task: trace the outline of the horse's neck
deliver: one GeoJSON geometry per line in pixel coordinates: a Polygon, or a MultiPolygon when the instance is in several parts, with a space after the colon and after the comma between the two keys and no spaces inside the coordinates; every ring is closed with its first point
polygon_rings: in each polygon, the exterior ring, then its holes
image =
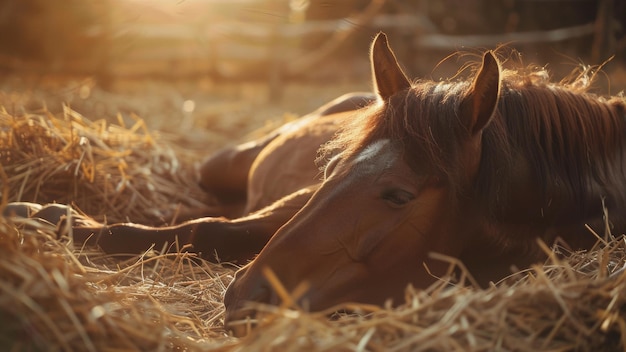
{"type": "MultiPolygon", "coordinates": [[[[591,169],[580,175],[588,178],[584,191],[574,194],[571,187],[567,187],[559,177],[548,172],[539,171],[532,156],[526,154],[528,149],[522,148],[529,140],[521,141],[513,148],[514,155],[507,161],[497,157],[504,155],[493,148],[484,153],[478,180],[472,197],[459,207],[465,216],[464,229],[469,230],[467,247],[459,257],[480,283],[508,275],[510,266],[521,268],[545,259],[546,254],[538,243],[538,238],[551,247],[559,238],[573,249],[590,249],[598,239],[586,226],[602,237],[608,224],[613,235],[626,233],[626,180],[626,115],[619,121],[613,126],[622,126],[622,137],[613,148],[606,148],[605,155],[586,155],[577,157],[588,157],[590,161],[603,160],[607,161],[593,164],[601,166],[602,170],[591,169]],[[608,223],[605,217],[605,205],[608,210],[608,223]],[[501,265],[494,266],[495,261],[501,265]]],[[[564,158],[573,158],[577,155],[565,155],[564,158]]],[[[566,162],[571,159],[562,159],[566,162]]]]}
{"type": "MultiPolygon", "coordinates": [[[[604,218],[605,211],[608,211],[613,233],[622,233],[626,231],[626,219],[623,215],[626,211],[626,152],[624,144],[620,141],[610,151],[610,155],[588,155],[582,156],[568,155],[564,158],[587,157],[594,161],[603,160],[605,162],[593,162],[597,167],[580,174],[585,178],[584,189],[574,189],[566,184],[567,180],[560,179],[555,175],[542,175],[533,166],[533,162],[521,151],[513,158],[514,162],[502,178],[496,182],[501,189],[502,198],[490,204],[492,217],[487,221],[490,231],[520,233],[514,236],[527,238],[540,237],[548,241],[557,236],[564,238],[574,246],[579,246],[574,242],[589,243],[586,235],[591,234],[584,225],[588,225],[600,234],[604,232],[606,222],[604,218]]],[[[626,117],[624,115],[622,125],[622,140],[626,141],[626,117]]]]}
{"type": "Polygon", "coordinates": [[[490,163],[506,170],[496,180],[493,175],[483,178],[499,185],[505,198],[498,207],[505,206],[499,215],[504,219],[523,222],[530,220],[541,223],[565,224],[595,216],[601,216],[604,198],[610,207],[624,208],[626,203],[626,115],[622,101],[597,102],[594,98],[582,96],[569,100],[571,94],[562,99],[556,99],[556,104],[565,106],[542,116],[516,116],[512,110],[506,113],[513,116],[502,116],[510,140],[513,156],[507,161],[501,160],[496,151],[491,153],[497,161],[490,163]],[[529,125],[526,121],[534,119],[539,121],[529,125]],[[570,104],[582,106],[575,109],[570,104]]]}

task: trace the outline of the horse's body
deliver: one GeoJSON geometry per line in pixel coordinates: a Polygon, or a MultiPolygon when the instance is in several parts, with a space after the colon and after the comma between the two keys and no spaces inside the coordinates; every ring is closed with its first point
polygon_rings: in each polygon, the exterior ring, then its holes
{"type": "MultiPolygon", "coordinates": [[[[177,240],[180,245],[192,244],[187,250],[199,253],[206,259],[245,264],[260,252],[271,236],[301,208],[320,184],[322,173],[316,163],[317,153],[321,145],[331,139],[341,125],[357,110],[372,103],[376,97],[373,93],[350,93],[333,100],[311,113],[284,125],[260,139],[224,149],[204,162],[200,170],[200,186],[215,195],[221,205],[220,217],[204,217],[167,227],[153,227],[130,223],[122,224],[87,226],[76,226],[73,230],[74,240],[79,243],[96,244],[108,253],[133,254],[142,253],[153,244],[158,249],[177,240]]],[[[54,213],[53,222],[67,211],[62,207],[45,208],[47,217],[54,213]]],[[[5,214],[15,210],[9,207],[5,214]]]]}
{"type": "Polygon", "coordinates": [[[246,261],[258,256],[238,272],[225,297],[227,323],[254,313],[244,306],[249,301],[278,303],[262,271],[269,267],[289,291],[305,280],[311,287],[301,298],[311,310],[320,310],[344,301],[380,303],[389,298],[400,300],[407,283],[423,288],[445,273],[449,264],[430,258],[429,253],[436,252],[461,260],[481,285],[509,274],[511,266],[525,267],[546,257],[536,239],[552,244],[559,237],[574,248],[588,248],[597,240],[585,227],[585,223],[603,231],[603,204],[607,206],[614,233],[625,231],[626,131],[625,101],[621,98],[604,99],[534,78],[502,71],[493,53],[487,52],[472,82],[409,82],[382,34],[374,40],[371,57],[377,101],[358,111],[353,99],[370,102],[372,97],[347,98],[348,104],[335,103],[276,132],[266,139],[223,152],[204,165],[202,185],[220,197],[231,209],[239,209],[245,216],[236,219],[204,218],[161,229],[129,224],[73,228],[80,240],[95,232],[94,240],[107,252],[140,252],[151,244],[171,241],[176,237],[211,260],[215,251],[222,260],[246,261]],[[322,154],[329,160],[322,173],[313,162],[322,143],[322,154]]]}
{"type": "Polygon", "coordinates": [[[210,194],[216,196],[221,208],[220,216],[239,217],[250,214],[272,204],[276,201],[299,190],[319,183],[319,166],[315,162],[320,145],[328,141],[336,132],[346,114],[342,113],[356,110],[372,103],[377,97],[371,93],[350,93],[333,100],[310,113],[294,121],[287,123],[265,136],[253,141],[218,151],[204,162],[200,170],[200,185],[210,194]]]}

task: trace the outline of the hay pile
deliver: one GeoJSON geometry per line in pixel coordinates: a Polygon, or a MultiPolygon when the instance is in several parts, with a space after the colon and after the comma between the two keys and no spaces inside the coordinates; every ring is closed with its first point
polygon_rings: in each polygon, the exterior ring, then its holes
{"type": "MultiPolygon", "coordinates": [[[[267,313],[259,328],[243,339],[232,338],[223,329],[222,295],[233,274],[232,269],[198,260],[187,254],[169,255],[149,254],[127,261],[104,256],[96,251],[74,248],[68,235],[56,240],[57,228],[28,219],[9,219],[0,217],[0,347],[4,350],[182,350],[195,351],[218,350],[390,350],[436,350],[451,351],[526,350],[530,351],[579,350],[610,351],[626,350],[626,245],[624,238],[608,238],[589,253],[575,253],[560,261],[555,255],[547,264],[515,275],[499,285],[486,290],[447,285],[443,282],[423,291],[407,290],[405,305],[395,308],[349,305],[342,307],[354,314],[337,314],[329,321],[328,312],[314,313],[265,307],[267,313]]],[[[192,206],[200,201],[182,188],[194,187],[189,174],[189,162],[139,123],[129,128],[88,121],[69,110],[61,116],[53,116],[45,112],[21,116],[1,113],[0,142],[3,171],[3,196],[10,200],[43,201],[53,196],[64,202],[75,201],[87,214],[106,215],[108,219],[129,217],[135,221],[154,221],[154,204],[178,202],[192,206]]]]}
{"type": "Polygon", "coordinates": [[[296,345],[301,350],[405,351],[554,351],[626,351],[626,243],[623,237],[604,244],[586,254],[576,253],[566,261],[559,261],[554,257],[552,263],[534,268],[525,273],[517,273],[506,282],[486,290],[460,287],[450,288],[444,281],[423,291],[407,289],[405,304],[395,309],[352,305],[345,308],[366,313],[340,317],[334,322],[324,318],[335,309],[320,313],[284,312],[278,313],[273,309],[268,309],[274,316],[262,327],[252,332],[242,343],[252,350],[289,350],[296,345]]]}
{"type": "Polygon", "coordinates": [[[445,289],[445,284],[436,285],[425,291],[409,290],[406,295],[407,303],[395,310],[351,304],[344,307],[361,314],[337,316],[333,322],[327,319],[327,312],[313,314],[267,307],[267,316],[260,327],[242,340],[231,338],[222,329],[223,310],[221,299],[225,287],[232,278],[232,270],[193,259],[184,254],[148,256],[125,262],[115,261],[96,252],[83,252],[54,239],[56,228],[26,219],[17,222],[0,217],[0,346],[7,350],[184,350],[194,351],[217,350],[367,350],[376,351],[411,350],[470,351],[515,350],[539,351],[572,350],[610,351],[623,350],[626,333],[626,241],[616,239],[588,254],[575,254],[566,261],[535,268],[528,275],[520,274],[506,284],[486,290],[457,287],[445,289]]]}
{"type": "Polygon", "coordinates": [[[54,202],[74,205],[96,219],[112,222],[130,221],[147,224],[168,222],[179,206],[190,208],[202,207],[207,200],[194,181],[194,175],[189,156],[159,140],[159,135],[148,131],[143,120],[136,117],[134,126],[126,127],[120,116],[118,125],[108,123],[104,120],[90,121],[66,106],[62,115],[56,116],[45,110],[35,113],[16,116],[0,109],[0,161],[7,176],[8,193],[3,195],[10,201],[26,201],[44,203],[54,202]]]}
{"type": "Polygon", "coordinates": [[[128,350],[168,350],[175,347],[191,350],[201,350],[224,345],[229,342],[221,328],[220,318],[223,313],[221,298],[225,286],[231,278],[229,270],[193,261],[186,255],[146,257],[130,262],[116,262],[97,253],[74,251],[67,241],[54,240],[56,228],[27,219],[12,221],[0,217],[0,350],[50,350],[79,351],[128,350]]]}

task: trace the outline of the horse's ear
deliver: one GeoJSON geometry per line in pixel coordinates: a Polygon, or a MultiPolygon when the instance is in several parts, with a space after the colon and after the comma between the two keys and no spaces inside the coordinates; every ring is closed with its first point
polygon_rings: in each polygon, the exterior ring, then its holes
{"type": "Polygon", "coordinates": [[[388,44],[387,37],[382,31],[375,38],[372,45],[370,60],[371,58],[372,71],[375,89],[378,94],[383,101],[387,100],[394,94],[405,89],[410,88],[411,84],[408,78],[400,67],[394,54],[388,44]]]}
{"type": "Polygon", "coordinates": [[[491,120],[497,107],[500,91],[500,66],[493,53],[489,51],[484,54],[482,65],[461,104],[460,109],[461,118],[469,131],[472,135],[481,131],[491,120]]]}

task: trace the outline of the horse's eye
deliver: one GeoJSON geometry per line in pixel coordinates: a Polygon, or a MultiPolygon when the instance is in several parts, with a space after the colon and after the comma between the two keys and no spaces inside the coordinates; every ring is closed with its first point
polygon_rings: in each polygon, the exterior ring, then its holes
{"type": "Polygon", "coordinates": [[[388,190],[383,193],[382,198],[388,202],[391,206],[396,207],[400,207],[405,205],[414,199],[416,197],[411,193],[403,190],[397,189],[391,189],[393,190],[388,190]]]}

